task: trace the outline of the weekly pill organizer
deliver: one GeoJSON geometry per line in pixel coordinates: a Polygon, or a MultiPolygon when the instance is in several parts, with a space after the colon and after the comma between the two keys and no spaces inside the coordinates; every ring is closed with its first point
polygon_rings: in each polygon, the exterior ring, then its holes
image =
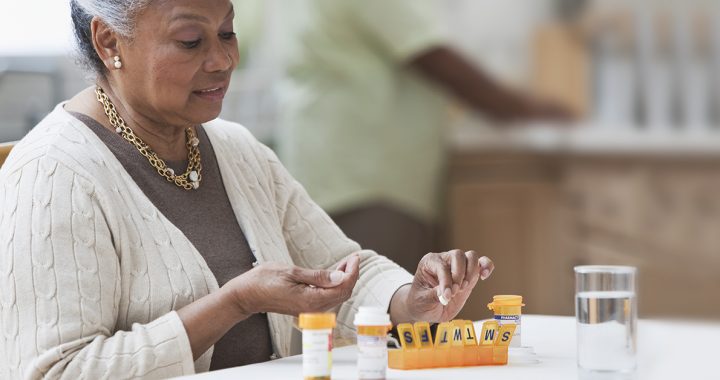
{"type": "Polygon", "coordinates": [[[505,365],[508,361],[508,349],[516,328],[515,324],[500,324],[495,320],[490,320],[483,323],[479,336],[477,337],[473,322],[468,320],[455,320],[450,322],[440,323],[433,338],[429,322],[404,323],[397,326],[398,334],[400,338],[400,348],[389,350],[388,355],[388,368],[404,370],[434,368],[491,365],[505,365]]]}

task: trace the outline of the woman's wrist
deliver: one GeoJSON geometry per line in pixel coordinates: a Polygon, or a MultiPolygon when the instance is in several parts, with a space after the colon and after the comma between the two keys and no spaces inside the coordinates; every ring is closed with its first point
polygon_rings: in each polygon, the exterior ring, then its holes
{"type": "Polygon", "coordinates": [[[253,302],[251,302],[251,298],[245,290],[244,286],[236,283],[243,280],[240,277],[233,279],[234,285],[229,283],[220,288],[219,292],[218,292],[222,300],[223,304],[230,306],[233,314],[238,320],[238,322],[245,319],[258,312],[253,306],[253,302]]]}
{"type": "Polygon", "coordinates": [[[231,328],[239,322],[250,316],[243,308],[238,306],[231,293],[225,287],[220,290],[205,296],[178,310],[178,315],[183,323],[192,349],[194,360],[199,357],[213,345],[231,328]]]}
{"type": "Polygon", "coordinates": [[[395,293],[391,299],[389,310],[391,321],[394,325],[401,324],[399,323],[415,322],[415,318],[410,311],[408,299],[412,284],[407,284],[400,287],[395,293]]]}

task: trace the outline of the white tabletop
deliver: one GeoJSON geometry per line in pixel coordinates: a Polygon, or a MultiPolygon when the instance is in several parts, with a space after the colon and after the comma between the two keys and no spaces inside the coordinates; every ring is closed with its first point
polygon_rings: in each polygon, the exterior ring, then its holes
{"type": "MultiPolygon", "coordinates": [[[[533,348],[539,360],[538,364],[523,364],[513,363],[511,358],[507,366],[489,366],[404,371],[388,369],[388,379],[503,379],[551,379],[555,380],[570,379],[577,380],[579,375],[576,364],[576,329],[574,317],[566,317],[525,315],[522,320],[522,344],[533,348]]],[[[720,324],[668,322],[641,320],[638,327],[638,379],[693,379],[720,379],[720,324]]],[[[209,379],[302,379],[302,356],[295,356],[269,362],[202,374],[185,378],[194,380],[209,379]]],[[[332,380],[356,379],[356,348],[352,346],[334,350],[332,380]]]]}

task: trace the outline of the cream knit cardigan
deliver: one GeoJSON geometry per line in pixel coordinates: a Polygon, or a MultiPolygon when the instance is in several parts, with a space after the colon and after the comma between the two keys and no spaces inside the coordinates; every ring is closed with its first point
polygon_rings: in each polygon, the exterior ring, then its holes
{"type": "MultiPolygon", "coordinates": [[[[62,103],[17,145],[0,171],[0,378],[162,378],[209,370],[212,349],[194,362],[185,328],[175,311],[219,288],[205,261],[184,234],[159,212],[112,154],[90,129],[63,109],[62,103]]],[[[230,202],[251,249],[259,262],[279,262],[311,268],[330,268],[361,247],[349,240],[287,172],[270,149],[257,142],[243,126],[217,119],[204,125],[216,154],[230,202]]],[[[351,298],[338,309],[337,338],[346,341],[354,336],[352,318],[360,304],[387,307],[396,288],[413,280],[412,276],[382,256],[362,250],[360,276],[351,298]]],[[[268,314],[274,351],[281,356],[290,355],[291,316],[268,314]]],[[[200,203],[181,207],[203,207],[200,203]]]]}

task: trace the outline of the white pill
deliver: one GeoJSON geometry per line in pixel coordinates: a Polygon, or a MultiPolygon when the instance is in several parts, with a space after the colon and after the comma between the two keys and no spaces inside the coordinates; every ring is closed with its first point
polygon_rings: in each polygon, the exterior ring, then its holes
{"type": "Polygon", "coordinates": [[[438,297],[440,302],[443,306],[447,306],[449,304],[449,300],[446,299],[443,294],[439,294],[438,297]]]}

